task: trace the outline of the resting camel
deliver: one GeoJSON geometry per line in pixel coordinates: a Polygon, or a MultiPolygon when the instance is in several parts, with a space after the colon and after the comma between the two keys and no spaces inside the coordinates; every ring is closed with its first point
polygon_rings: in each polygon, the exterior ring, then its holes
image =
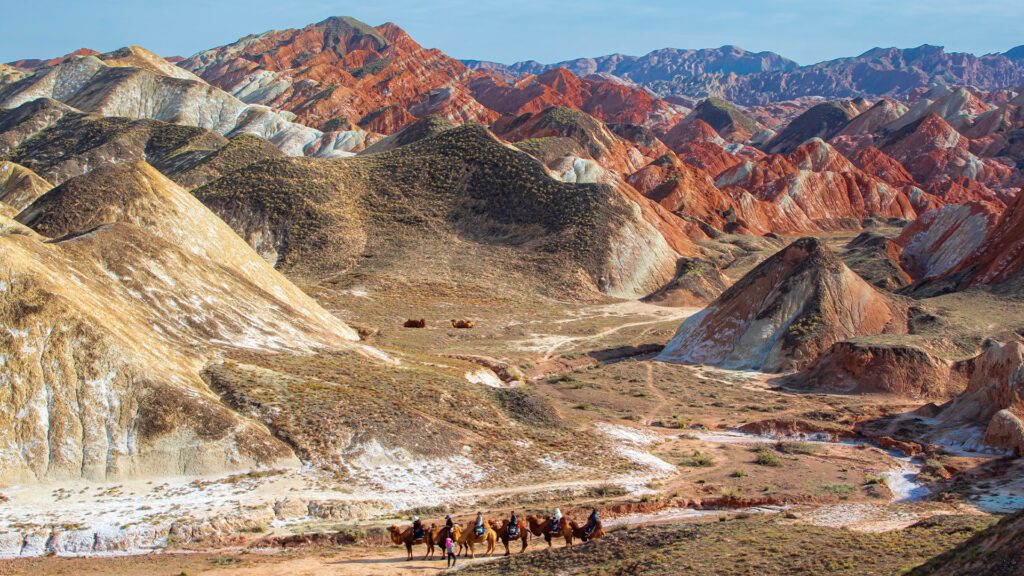
{"type": "Polygon", "coordinates": [[[521,553],[526,550],[528,544],[529,530],[520,523],[519,529],[519,533],[515,538],[510,538],[508,532],[509,524],[509,520],[505,519],[499,528],[496,522],[490,520],[490,526],[495,532],[498,538],[502,543],[506,551],[505,556],[510,556],[510,541],[517,539],[521,540],[522,544],[521,553]]]}
{"type": "Polygon", "coordinates": [[[470,554],[470,558],[475,558],[475,554],[474,545],[487,542],[487,549],[485,555],[490,555],[494,551],[497,539],[497,535],[494,529],[485,520],[484,525],[485,531],[482,536],[477,536],[475,532],[476,521],[470,521],[463,529],[459,540],[459,544],[468,548],[470,554]]]}
{"type": "Polygon", "coordinates": [[[413,319],[409,319],[404,322],[403,327],[408,328],[426,328],[426,323],[425,319],[421,319],[417,320],[413,319]]]}
{"type": "Polygon", "coordinates": [[[471,329],[475,327],[475,323],[470,320],[460,320],[452,319],[451,322],[452,327],[458,329],[471,329]]]}
{"type": "MultiPolygon", "coordinates": [[[[434,530],[434,524],[424,530],[424,537],[419,539],[413,539],[413,529],[411,526],[402,532],[397,526],[392,525],[388,529],[392,542],[396,545],[404,544],[407,550],[407,561],[413,560],[413,554],[412,549],[415,544],[426,544],[428,555],[433,553],[434,543],[431,536],[434,530]]],[[[427,559],[427,554],[423,559],[427,559]]]]}
{"type": "Polygon", "coordinates": [[[585,542],[591,540],[595,540],[604,536],[605,536],[602,523],[599,519],[596,526],[588,537],[584,537],[584,530],[586,526],[580,526],[574,521],[569,522],[573,538],[579,539],[585,542]]]}
{"type": "MultiPolygon", "coordinates": [[[[543,518],[533,515],[527,517],[529,529],[535,536],[543,536],[550,549],[552,545],[552,522],[551,518],[543,518]]],[[[567,546],[571,546],[573,537],[570,527],[566,518],[562,517],[559,523],[559,531],[555,536],[560,535],[564,537],[567,546]]]]}

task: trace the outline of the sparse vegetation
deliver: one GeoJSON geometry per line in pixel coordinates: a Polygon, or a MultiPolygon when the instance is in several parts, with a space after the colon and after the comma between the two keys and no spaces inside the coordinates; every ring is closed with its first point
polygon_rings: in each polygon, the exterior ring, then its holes
{"type": "Polygon", "coordinates": [[[991,523],[991,519],[973,516],[945,516],[900,530],[884,532],[860,532],[795,523],[779,518],[754,515],[729,521],[723,514],[718,522],[653,526],[616,532],[592,544],[546,554],[527,554],[462,569],[468,575],[518,574],[525,576],[546,576],[571,566],[577,574],[643,574],[649,576],[672,576],[683,573],[698,576],[743,576],[753,574],[828,574],[836,576],[858,576],[864,574],[898,574],[963,541],[991,523]]]}

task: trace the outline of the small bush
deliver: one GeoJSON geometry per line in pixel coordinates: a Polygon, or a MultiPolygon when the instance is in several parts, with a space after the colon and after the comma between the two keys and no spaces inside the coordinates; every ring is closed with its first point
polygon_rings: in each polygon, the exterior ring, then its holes
{"type": "Polygon", "coordinates": [[[775,445],[776,450],[784,454],[803,455],[809,455],[818,453],[821,449],[818,445],[808,442],[780,442],[775,445]]]}
{"type": "Polygon", "coordinates": [[[880,475],[868,474],[865,477],[865,484],[870,485],[887,486],[887,481],[885,477],[880,475]]]}
{"type": "Polygon", "coordinates": [[[779,467],[783,465],[782,461],[768,445],[762,445],[755,449],[756,458],[755,463],[759,465],[766,466],[779,467]]]}
{"type": "Polygon", "coordinates": [[[822,489],[826,492],[842,497],[847,497],[855,491],[854,486],[846,483],[833,483],[831,484],[826,484],[822,489]]]}
{"type": "Polygon", "coordinates": [[[692,455],[680,458],[679,465],[689,467],[710,467],[714,465],[714,460],[709,456],[700,452],[699,450],[694,450],[692,455]]]}
{"type": "Polygon", "coordinates": [[[742,469],[735,469],[730,475],[731,477],[736,478],[742,478],[747,476],[747,472],[742,469]]]}

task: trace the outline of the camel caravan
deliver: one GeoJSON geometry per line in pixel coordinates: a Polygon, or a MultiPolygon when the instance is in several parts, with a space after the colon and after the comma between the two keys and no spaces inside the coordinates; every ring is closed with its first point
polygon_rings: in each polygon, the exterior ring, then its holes
{"type": "Polygon", "coordinates": [[[516,541],[521,543],[520,553],[526,551],[530,536],[543,537],[550,549],[553,539],[563,539],[568,548],[577,540],[585,542],[603,537],[605,533],[596,508],[592,511],[586,523],[581,525],[563,516],[558,508],[551,516],[527,515],[525,523],[513,512],[499,523],[493,519],[485,519],[482,513],[478,513],[476,519],[461,525],[454,522],[450,516],[446,516],[444,523],[425,526],[418,517],[414,517],[413,525],[403,530],[394,525],[387,528],[394,545],[405,545],[408,560],[413,560],[413,546],[423,545],[427,548],[423,560],[433,559],[437,548],[441,549],[442,556],[448,559],[449,566],[453,566],[457,557],[475,558],[476,547],[487,546],[484,555],[493,554],[497,544],[501,542],[505,550],[505,556],[509,556],[516,541]]]}

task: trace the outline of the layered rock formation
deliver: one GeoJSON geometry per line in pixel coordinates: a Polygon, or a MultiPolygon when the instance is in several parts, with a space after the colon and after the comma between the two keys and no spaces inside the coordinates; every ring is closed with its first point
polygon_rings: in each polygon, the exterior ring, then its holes
{"type": "Polygon", "coordinates": [[[900,333],[907,331],[906,305],[894,297],[883,294],[851,271],[819,240],[806,238],[794,243],[762,263],[727,290],[702,312],[687,319],[658,358],[662,361],[712,364],[732,368],[753,369],[773,372],[793,370],[806,366],[836,342],[867,334],[900,333]]]}
{"type": "Polygon", "coordinates": [[[47,192],[20,215],[21,220],[55,240],[49,241],[21,224],[0,220],[0,248],[6,268],[2,288],[0,347],[6,396],[1,403],[2,481],[121,478],[131,476],[189,474],[296,462],[292,451],[260,425],[225,408],[200,379],[200,371],[218,349],[242,348],[306,353],[317,349],[355,350],[356,333],[328,313],[267,265],[226,226],[187,193],[144,163],[104,167],[47,192]]]}
{"type": "MultiPolygon", "coordinates": [[[[395,106],[396,110],[410,111],[416,106],[426,107],[420,115],[439,113],[456,122],[474,121],[489,122],[497,117],[496,113],[483,107],[463,90],[461,84],[471,74],[462,64],[436,49],[425,49],[394,24],[373,27],[349,17],[333,17],[307,27],[250,35],[231,44],[203,51],[182,62],[181,66],[248,103],[265,105],[296,112],[300,120],[313,127],[320,127],[335,118],[343,117],[362,125],[367,116],[388,106],[395,106]]],[[[409,115],[398,115],[372,125],[375,132],[392,133],[402,128],[414,118],[409,115]]]]}
{"type": "Polygon", "coordinates": [[[681,116],[673,106],[643,90],[626,85],[597,79],[582,79],[563,69],[555,69],[538,76],[529,76],[510,84],[496,78],[484,75],[473,79],[469,85],[473,95],[484,106],[502,114],[518,115],[529,112],[538,112],[553,106],[563,106],[581,110],[606,122],[651,125],[673,125],[681,116]]]}
{"type": "Polygon", "coordinates": [[[913,219],[917,214],[905,190],[896,188],[858,169],[833,147],[818,139],[813,139],[786,155],[770,155],[757,162],[746,162],[725,171],[716,178],[718,188],[740,199],[740,212],[751,228],[781,232],[858,228],[861,220],[870,216],[888,218],[913,219]],[[761,215],[750,200],[760,200],[772,210],[761,215]],[[744,191],[751,196],[749,201],[742,198],[744,191]]]}
{"type": "Polygon", "coordinates": [[[207,129],[226,135],[249,133],[268,139],[290,155],[340,155],[365,146],[366,133],[361,131],[326,133],[292,122],[293,116],[280,114],[267,107],[247,104],[186,72],[164,63],[171,71],[154,63],[160,58],[134,47],[127,57],[115,51],[109,59],[93,56],[74,57],[53,66],[39,69],[32,75],[0,88],[0,107],[13,108],[40,98],[52,98],[81,111],[106,116],[153,119],[207,129]]]}

